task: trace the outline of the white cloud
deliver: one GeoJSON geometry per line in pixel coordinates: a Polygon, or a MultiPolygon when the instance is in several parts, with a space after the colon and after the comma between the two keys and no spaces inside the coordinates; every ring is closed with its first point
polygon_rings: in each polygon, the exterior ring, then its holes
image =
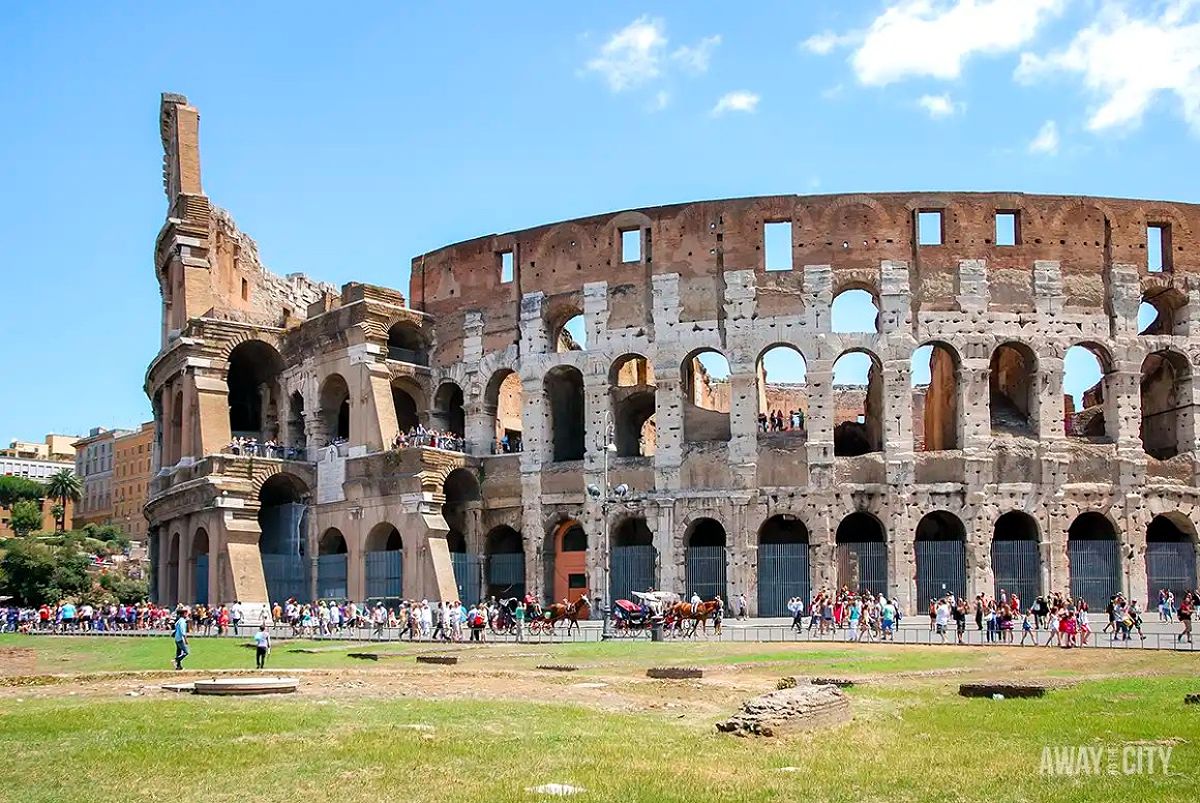
{"type": "Polygon", "coordinates": [[[828,32],[813,36],[802,44],[813,53],[826,54],[843,45],[858,44],[850,60],[858,80],[861,84],[881,86],[912,77],[929,77],[946,80],[958,78],[967,59],[976,54],[995,54],[1013,51],[1032,39],[1041,24],[1061,11],[1067,0],[897,0],[872,21],[865,32],[840,35],[828,32]]]}
{"type": "Polygon", "coordinates": [[[711,114],[715,116],[734,111],[739,112],[751,113],[755,112],[760,101],[760,95],[749,91],[742,90],[727,93],[721,97],[711,111],[711,114]]]}
{"type": "Polygon", "coordinates": [[[697,74],[707,72],[712,53],[722,40],[720,34],[701,39],[695,46],[681,46],[673,52],[671,58],[681,64],[684,69],[697,74]]]}
{"type": "Polygon", "coordinates": [[[647,111],[656,112],[666,109],[670,102],[671,98],[670,93],[665,90],[660,90],[655,95],[647,106],[647,111]]]}
{"type": "Polygon", "coordinates": [[[1057,124],[1054,120],[1047,120],[1027,147],[1031,153],[1052,155],[1057,154],[1059,148],[1060,140],[1057,124]]]}
{"type": "Polygon", "coordinates": [[[1156,96],[1174,94],[1180,103],[1182,114],[1194,131],[1200,135],[1200,3],[1195,0],[1171,0],[1157,17],[1131,17],[1122,4],[1108,1],[1093,23],[1080,31],[1066,48],[1046,55],[1024,54],[1016,72],[1017,80],[1033,82],[1050,73],[1059,72],[1079,75],[1086,88],[1099,99],[1089,117],[1087,127],[1094,131],[1138,125],[1156,96]]]}
{"type": "Polygon", "coordinates": [[[613,35],[601,48],[599,55],[587,62],[586,68],[602,75],[614,93],[637,86],[661,75],[661,59],[667,43],[662,20],[642,16],[613,35]]]}
{"type": "Polygon", "coordinates": [[[954,101],[947,92],[940,95],[922,95],[917,102],[932,118],[943,118],[951,116],[965,109],[965,104],[954,101]]]}

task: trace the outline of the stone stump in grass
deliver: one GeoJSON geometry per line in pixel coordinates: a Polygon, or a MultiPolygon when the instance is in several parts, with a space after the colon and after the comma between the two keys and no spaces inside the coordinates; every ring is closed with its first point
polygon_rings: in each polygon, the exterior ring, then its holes
{"type": "Polygon", "coordinates": [[[1183,702],[1188,705],[1200,705],[1200,693],[1186,694],[1183,702]]]}
{"type": "Polygon", "coordinates": [[[1049,686],[1040,684],[988,683],[962,683],[959,689],[960,696],[969,697],[995,698],[997,694],[1005,698],[1042,698],[1048,690],[1049,686]]]}
{"type": "Polygon", "coordinates": [[[741,736],[757,735],[770,737],[784,733],[820,729],[849,722],[851,715],[849,699],[842,690],[832,685],[797,685],[792,687],[779,689],[748,700],[734,716],[716,726],[719,731],[741,736]]]}
{"type": "Polygon", "coordinates": [[[440,665],[454,665],[458,663],[458,656],[434,655],[420,655],[415,658],[417,663],[440,665]]]}
{"type": "Polygon", "coordinates": [[[692,667],[657,667],[647,669],[646,674],[648,678],[662,679],[672,679],[676,680],[685,679],[698,679],[703,677],[703,669],[692,667]]]}

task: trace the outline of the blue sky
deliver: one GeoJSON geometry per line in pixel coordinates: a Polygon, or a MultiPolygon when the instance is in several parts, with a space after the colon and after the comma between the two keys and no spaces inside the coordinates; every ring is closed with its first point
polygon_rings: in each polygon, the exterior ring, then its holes
{"type": "Polygon", "coordinates": [[[202,111],[203,186],[258,242],[266,264],[278,272],[302,271],[334,283],[357,279],[406,289],[411,256],[465,238],[610,210],[705,198],[762,194],[919,190],[1005,190],[1200,200],[1195,148],[1200,127],[1200,9],[1195,1],[1123,3],[1082,0],[895,0],[891,2],[711,4],[355,4],[352,15],[327,4],[265,3],[204,7],[121,3],[8,5],[0,24],[0,187],[0,251],[5,299],[0,334],[10,347],[0,397],[0,438],[39,438],[47,431],[83,432],[92,425],[133,425],[150,414],[140,383],[158,344],[159,302],[151,250],[165,210],[157,125],[158,93],[184,92],[202,111]]]}

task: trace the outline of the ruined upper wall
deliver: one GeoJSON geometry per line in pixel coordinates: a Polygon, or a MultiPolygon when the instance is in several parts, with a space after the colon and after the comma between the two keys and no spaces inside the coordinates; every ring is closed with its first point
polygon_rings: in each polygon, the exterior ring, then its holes
{"type": "Polygon", "coordinates": [[[541,291],[549,297],[548,307],[582,308],[582,285],[595,280],[609,283],[611,327],[639,325],[651,321],[650,276],[679,273],[682,320],[710,320],[718,318],[724,270],[756,269],[761,313],[795,312],[803,301],[803,265],[831,265],[835,291],[859,286],[875,290],[881,260],[901,260],[909,263],[915,308],[954,309],[959,260],[985,260],[995,308],[1014,310],[1033,307],[1033,267],[1036,260],[1060,261],[1067,305],[1103,309],[1105,267],[1117,262],[1147,269],[1146,225],[1169,226],[1168,272],[1200,272],[1200,206],[1168,202],[1009,193],[897,193],[814,196],[777,196],[707,201],[606,214],[465,241],[414,258],[409,295],[414,308],[431,313],[452,332],[468,310],[484,311],[486,349],[513,343],[521,294],[541,291]],[[764,223],[792,222],[792,271],[764,270],[764,223]],[[942,212],[942,245],[917,246],[916,218],[919,211],[942,212]],[[1016,212],[1018,239],[1016,245],[995,245],[996,212],[1016,212]],[[635,262],[621,262],[621,231],[641,230],[642,258],[635,262]],[[501,283],[501,255],[510,250],[514,257],[514,281],[501,283]]]}

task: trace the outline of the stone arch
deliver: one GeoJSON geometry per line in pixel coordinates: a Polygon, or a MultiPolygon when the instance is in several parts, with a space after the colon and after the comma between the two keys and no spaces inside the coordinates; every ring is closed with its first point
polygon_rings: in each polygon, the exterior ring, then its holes
{"type": "Polygon", "coordinates": [[[286,445],[293,449],[303,449],[307,443],[304,415],[305,411],[303,394],[298,390],[292,393],[289,398],[286,445]]]}
{"type": "Polygon", "coordinates": [[[690,521],[684,534],[685,556],[685,584],[688,595],[697,594],[704,600],[710,600],[716,597],[726,598],[727,574],[727,554],[728,540],[725,528],[717,519],[706,516],[701,516],[690,521]]]}
{"type": "Polygon", "coordinates": [[[175,605],[181,602],[179,583],[179,565],[182,536],[177,530],[169,537],[166,555],[166,600],[168,605],[175,605]]]}
{"type": "Polygon", "coordinates": [[[1142,299],[1139,306],[1138,329],[1139,335],[1155,336],[1160,335],[1185,335],[1187,331],[1188,315],[1187,316],[1188,296],[1178,288],[1167,283],[1157,282],[1148,282],[1143,285],[1142,299]]]}
{"type": "Polygon", "coordinates": [[[507,525],[499,525],[489,531],[484,541],[486,596],[498,598],[522,597],[526,594],[524,546],[521,534],[507,525]]]}
{"type": "Polygon", "coordinates": [[[1141,368],[1141,438],[1144,451],[1153,458],[1165,460],[1191,450],[1195,435],[1195,411],[1192,399],[1191,367],[1185,355],[1173,349],[1164,349],[1149,354],[1143,361],[1141,368]]]}
{"type": "Polygon", "coordinates": [[[574,518],[564,518],[549,528],[543,553],[543,567],[545,574],[545,597],[547,602],[561,602],[565,599],[571,602],[589,595],[587,572],[587,557],[588,541],[586,532],[581,522],[574,518]]]}
{"type": "Polygon", "coordinates": [[[247,339],[232,348],[227,359],[226,376],[231,434],[235,437],[247,437],[263,440],[278,440],[280,435],[278,419],[282,396],[280,378],[285,366],[282,356],[271,344],[259,339],[247,339]]]}
{"type": "Polygon", "coordinates": [[[1102,610],[1110,599],[1121,591],[1121,573],[1122,565],[1120,543],[1117,527],[1110,517],[1099,511],[1083,511],[1075,518],[1068,529],[1067,548],[1071,598],[1084,599],[1090,608],[1102,610]]]}
{"type": "Polygon", "coordinates": [[[839,523],[835,532],[835,544],[837,556],[837,583],[840,588],[856,589],[865,593],[888,593],[887,533],[883,523],[874,514],[864,511],[855,511],[846,515],[839,523]]]}
{"type": "Polygon", "coordinates": [[[652,366],[643,355],[630,353],[617,358],[612,364],[609,371],[609,391],[612,421],[612,438],[619,457],[648,457],[654,454],[656,442],[655,416],[657,387],[652,366]]]}
{"type": "Polygon", "coordinates": [[[1109,431],[1109,422],[1115,422],[1119,419],[1116,407],[1116,389],[1111,385],[1114,375],[1112,353],[1102,344],[1092,341],[1082,341],[1069,346],[1064,355],[1064,432],[1069,437],[1112,441],[1114,433],[1109,431]],[[1067,390],[1074,385],[1080,386],[1079,399],[1074,398],[1067,390]],[[1086,383],[1094,371],[1099,377],[1085,388],[1080,384],[1080,380],[1086,383]]]}
{"type": "Polygon", "coordinates": [[[756,568],[758,593],[757,604],[757,615],[771,617],[791,615],[787,602],[798,597],[806,606],[811,598],[810,545],[809,531],[800,518],[789,514],[777,514],[765,519],[758,531],[757,564],[756,568]]]}
{"type": "Polygon", "coordinates": [[[701,347],[690,352],[681,363],[684,441],[689,442],[727,441],[731,438],[730,421],[730,406],[729,363],[725,354],[715,347],[701,347]]]}
{"type": "Polygon", "coordinates": [[[918,523],[915,533],[914,544],[916,595],[914,607],[922,610],[930,601],[952,595],[958,600],[964,599],[967,591],[966,566],[966,531],[962,519],[947,510],[936,510],[924,515],[918,523]]]}
{"type": "Polygon", "coordinates": [[[546,373],[543,384],[548,421],[547,439],[553,462],[583,460],[585,449],[585,406],[583,376],[579,369],[569,365],[558,365],[546,373]]]}
{"type": "Polygon", "coordinates": [[[834,431],[834,456],[852,457],[882,450],[884,410],[882,364],[877,355],[868,349],[850,349],[838,356],[833,365],[835,410],[834,431]],[[861,359],[852,355],[864,355],[867,360],[865,378],[860,364],[861,359]],[[839,377],[839,364],[843,374],[839,377]],[[847,373],[852,375],[847,382],[847,373]]]}
{"type": "Polygon", "coordinates": [[[631,514],[621,518],[612,525],[610,532],[609,600],[631,599],[634,591],[642,592],[654,589],[657,585],[658,554],[654,544],[654,537],[643,514],[631,514]]]}
{"type": "Polygon", "coordinates": [[[803,437],[808,413],[807,362],[801,350],[793,344],[782,342],[775,342],[762,349],[756,359],[756,379],[758,398],[759,432],[781,432],[792,436],[803,437]],[[773,372],[778,376],[788,377],[783,381],[770,381],[773,372]]]}
{"type": "Polygon", "coordinates": [[[562,262],[582,262],[586,257],[595,255],[596,245],[594,240],[586,229],[577,223],[571,222],[564,222],[551,227],[539,240],[533,261],[539,265],[550,265],[562,262]]]}
{"type": "Polygon", "coordinates": [[[425,411],[422,401],[424,397],[421,386],[413,378],[405,376],[396,376],[391,379],[390,384],[391,395],[399,433],[406,433],[420,425],[425,411]]]}
{"type": "Polygon", "coordinates": [[[1015,434],[1027,437],[1037,437],[1038,405],[1038,363],[1034,352],[1027,344],[1015,341],[1006,341],[995,348],[991,355],[989,369],[989,380],[991,427],[993,433],[1015,434]]]}
{"type": "Polygon", "coordinates": [[[296,474],[281,471],[265,477],[260,481],[257,493],[259,505],[258,520],[260,531],[259,547],[268,595],[270,600],[305,599],[309,596],[306,565],[309,486],[296,474]]]}
{"type": "Polygon", "coordinates": [[[997,517],[994,523],[991,545],[991,561],[993,573],[993,595],[996,600],[1017,596],[1023,609],[1027,610],[1035,599],[1043,593],[1040,541],[1041,537],[1036,519],[1025,511],[1010,510],[997,517]]]}
{"type": "Polygon", "coordinates": [[[333,373],[325,378],[320,387],[319,396],[320,418],[326,442],[348,441],[351,434],[351,419],[352,411],[349,385],[341,374],[333,373]]]}
{"type": "Polygon", "coordinates": [[[465,433],[465,416],[464,393],[460,385],[452,381],[442,381],[434,395],[433,411],[431,416],[433,427],[454,434],[461,438],[465,433]]]}
{"type": "Polygon", "coordinates": [[[316,598],[321,599],[345,599],[348,595],[347,581],[348,555],[347,541],[341,531],[334,527],[329,527],[319,538],[317,544],[317,569],[316,598]]]}
{"type": "Polygon", "coordinates": [[[1197,556],[1197,528],[1190,518],[1177,509],[1155,515],[1147,525],[1145,558],[1147,582],[1146,610],[1159,602],[1161,593],[1168,592],[1174,594],[1176,607],[1182,602],[1186,593],[1197,591],[1197,556]]]}
{"type": "Polygon", "coordinates": [[[851,281],[838,289],[833,297],[830,312],[830,323],[832,331],[836,333],[861,333],[876,334],[880,333],[881,311],[877,291],[861,282],[851,281]]]}
{"type": "Polygon", "coordinates": [[[429,362],[428,351],[429,346],[427,338],[420,325],[414,321],[402,319],[390,323],[387,334],[387,356],[390,360],[424,366],[428,366],[429,362]]]}
{"type": "Polygon", "coordinates": [[[397,600],[403,596],[404,574],[404,540],[398,528],[390,522],[385,520],[377,523],[372,527],[364,541],[364,574],[366,586],[366,597],[373,600],[397,600]]]}
{"type": "Polygon", "coordinates": [[[189,562],[189,569],[193,592],[191,602],[197,604],[209,604],[210,552],[210,542],[209,537],[205,529],[201,527],[196,530],[192,537],[189,562]]]}
{"type": "Polygon", "coordinates": [[[520,452],[522,447],[523,425],[522,421],[523,399],[523,386],[518,374],[509,367],[499,369],[492,374],[484,391],[483,411],[493,422],[494,440],[492,446],[492,453],[520,452]]]}
{"type": "Polygon", "coordinates": [[[960,355],[954,347],[943,341],[928,341],[915,351],[910,361],[911,379],[914,389],[914,402],[920,399],[921,412],[913,411],[914,448],[919,451],[934,451],[962,449],[962,431],[963,387],[960,355]],[[929,382],[922,387],[919,381],[927,369],[929,382]]]}

